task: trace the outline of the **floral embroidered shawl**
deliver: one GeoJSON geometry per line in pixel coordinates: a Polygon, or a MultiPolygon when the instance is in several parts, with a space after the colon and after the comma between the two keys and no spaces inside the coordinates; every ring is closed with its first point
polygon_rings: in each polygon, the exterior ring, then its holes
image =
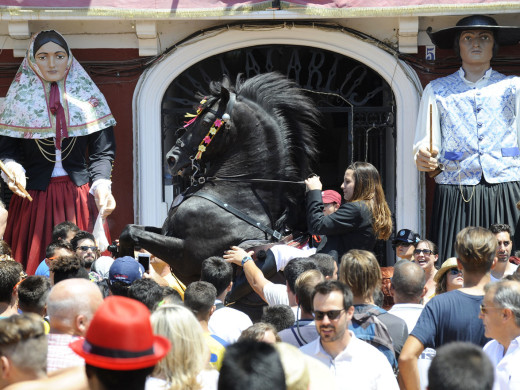
{"type": "MultiPolygon", "coordinates": [[[[45,81],[33,57],[33,46],[37,33],[32,38],[28,51],[10,87],[0,112],[0,135],[18,138],[40,139],[55,137],[56,131],[55,116],[51,114],[48,102],[52,83],[45,81]]],[[[104,96],[81,65],[70,52],[65,78],[57,82],[65,115],[69,137],[87,135],[101,130],[116,124],[104,96]]]]}

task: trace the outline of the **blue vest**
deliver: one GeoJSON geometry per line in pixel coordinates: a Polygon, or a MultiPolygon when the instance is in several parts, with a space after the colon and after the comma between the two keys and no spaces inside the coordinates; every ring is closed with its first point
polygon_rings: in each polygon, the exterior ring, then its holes
{"type": "Polygon", "coordinates": [[[462,80],[458,72],[431,82],[439,113],[442,138],[439,162],[445,165],[444,171],[435,178],[438,184],[452,184],[475,185],[479,183],[483,174],[486,181],[490,183],[520,181],[520,153],[517,136],[515,105],[516,93],[519,83],[517,77],[508,77],[492,70],[488,82],[478,87],[469,85],[462,80]]]}

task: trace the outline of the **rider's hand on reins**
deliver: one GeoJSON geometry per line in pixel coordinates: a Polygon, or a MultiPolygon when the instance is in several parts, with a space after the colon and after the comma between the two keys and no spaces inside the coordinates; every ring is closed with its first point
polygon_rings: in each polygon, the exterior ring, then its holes
{"type": "Polygon", "coordinates": [[[322,190],[322,184],[318,175],[313,175],[311,176],[305,180],[306,188],[307,191],[314,190],[322,190]]]}

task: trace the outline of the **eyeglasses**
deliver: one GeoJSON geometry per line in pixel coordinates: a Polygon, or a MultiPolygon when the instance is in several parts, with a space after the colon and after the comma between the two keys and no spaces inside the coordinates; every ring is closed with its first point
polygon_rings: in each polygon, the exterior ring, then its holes
{"type": "Polygon", "coordinates": [[[88,251],[89,249],[93,251],[93,252],[97,250],[99,248],[96,246],[79,246],[78,249],[80,249],[82,251],[88,251]]]}
{"type": "Polygon", "coordinates": [[[484,306],[484,304],[481,304],[480,307],[480,312],[483,314],[487,314],[487,310],[494,309],[499,309],[501,310],[505,308],[500,307],[496,307],[484,306]]]}
{"type": "Polygon", "coordinates": [[[329,320],[334,320],[338,318],[345,309],[340,309],[342,310],[331,310],[326,312],[320,311],[313,311],[312,313],[315,319],[319,321],[323,320],[326,314],[329,320]]]}
{"type": "Polygon", "coordinates": [[[447,272],[451,273],[449,274],[453,276],[460,274],[462,274],[462,271],[456,268],[452,268],[447,272]]]}
{"type": "Polygon", "coordinates": [[[426,254],[424,255],[428,255],[432,254],[432,250],[428,249],[415,249],[413,253],[416,255],[418,255],[422,253],[426,254]]]}

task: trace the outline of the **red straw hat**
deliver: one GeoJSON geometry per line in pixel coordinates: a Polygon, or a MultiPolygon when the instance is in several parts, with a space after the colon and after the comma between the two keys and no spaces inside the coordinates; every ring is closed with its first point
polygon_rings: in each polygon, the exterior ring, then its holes
{"type": "Polygon", "coordinates": [[[170,348],[170,343],[166,338],[153,334],[150,318],[150,313],[145,305],[133,299],[119,296],[108,296],[97,310],[90,324],[85,338],[73,342],[69,345],[75,353],[84,358],[87,364],[101,368],[115,370],[134,370],[153,366],[165,356],[170,348]]]}

